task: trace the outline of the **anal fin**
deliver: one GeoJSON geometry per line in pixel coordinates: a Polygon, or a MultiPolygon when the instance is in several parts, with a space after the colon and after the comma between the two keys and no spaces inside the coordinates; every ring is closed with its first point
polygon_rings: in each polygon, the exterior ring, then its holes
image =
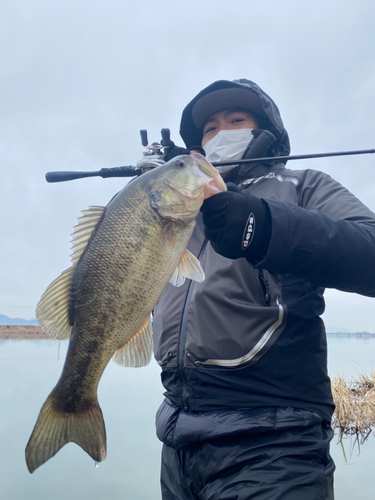
{"type": "Polygon", "coordinates": [[[153,347],[151,317],[150,317],[139,330],[127,343],[116,351],[113,357],[113,361],[121,366],[132,367],[138,367],[145,366],[150,363],[153,347]]]}

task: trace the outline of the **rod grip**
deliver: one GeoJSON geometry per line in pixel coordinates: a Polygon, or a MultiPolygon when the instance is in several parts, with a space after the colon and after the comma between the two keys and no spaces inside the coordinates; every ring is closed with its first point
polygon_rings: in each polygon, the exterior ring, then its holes
{"type": "Polygon", "coordinates": [[[80,178],[96,176],[99,174],[96,172],[85,172],[63,171],[56,171],[54,172],[47,172],[45,175],[46,181],[50,183],[60,182],[78,179],[80,178]]]}

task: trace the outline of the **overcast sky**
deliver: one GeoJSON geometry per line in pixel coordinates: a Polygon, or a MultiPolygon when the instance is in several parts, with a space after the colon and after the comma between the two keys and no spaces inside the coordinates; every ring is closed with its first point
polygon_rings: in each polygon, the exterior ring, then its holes
{"type": "MultiPolygon", "coordinates": [[[[258,83],[277,103],[291,138],[292,154],[374,148],[375,102],[375,3],[371,0],[318,0],[314,1],[292,0],[205,0],[144,0],[138,3],[121,0],[64,0],[58,3],[47,0],[2,0],[0,8],[0,47],[2,76],[0,80],[1,235],[0,260],[0,313],[13,317],[33,318],[35,306],[48,284],[70,265],[70,236],[80,211],[91,205],[104,205],[124,184],[125,180],[96,178],[49,185],[44,178],[45,172],[57,170],[94,170],[111,166],[133,164],[142,156],[139,129],[148,128],[150,141],[160,140],[160,128],[170,127],[174,141],[179,143],[178,129],[182,109],[202,88],[219,79],[248,78],[258,83]]],[[[329,173],[375,211],[375,155],[288,163],[289,168],[315,168],[329,173]]],[[[375,300],[328,290],[325,318],[328,328],[375,332],[375,300]]]]}

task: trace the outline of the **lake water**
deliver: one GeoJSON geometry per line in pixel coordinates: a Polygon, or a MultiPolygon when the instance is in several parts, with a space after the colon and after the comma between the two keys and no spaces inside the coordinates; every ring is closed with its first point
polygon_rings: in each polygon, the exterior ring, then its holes
{"type": "MultiPolygon", "coordinates": [[[[29,499],[80,500],[84,498],[92,500],[152,500],[160,500],[159,483],[159,466],[161,445],[154,434],[154,415],[162,399],[162,389],[158,365],[154,362],[147,367],[139,369],[122,368],[111,362],[103,375],[99,389],[99,399],[106,423],[108,447],[108,458],[96,468],[90,457],[75,444],[70,443],[32,475],[28,473],[24,459],[24,450],[34,425],[41,406],[60,375],[67,347],[67,342],[35,340],[15,341],[0,341],[0,497],[8,500],[29,499]]],[[[335,488],[337,500],[351,500],[356,497],[365,500],[373,500],[375,496],[375,438],[371,436],[362,447],[359,455],[356,448],[350,457],[350,440],[345,441],[348,462],[345,463],[341,448],[334,438],[331,451],[336,463],[335,488]]],[[[338,374],[355,375],[361,371],[368,372],[375,366],[375,339],[355,339],[329,338],[329,368],[332,378],[338,374]]]]}

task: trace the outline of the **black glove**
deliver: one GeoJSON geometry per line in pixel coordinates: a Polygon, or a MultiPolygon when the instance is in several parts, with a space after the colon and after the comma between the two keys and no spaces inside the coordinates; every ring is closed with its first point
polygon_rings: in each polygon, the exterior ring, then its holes
{"type": "Polygon", "coordinates": [[[164,148],[165,153],[163,159],[166,162],[172,159],[177,156],[182,155],[186,155],[190,154],[190,151],[185,148],[180,147],[176,146],[174,142],[170,140],[169,140],[168,144],[164,144],[164,142],[162,139],[161,143],[164,148]]]}
{"type": "Polygon", "coordinates": [[[199,145],[197,146],[193,146],[190,150],[180,147],[176,146],[174,142],[169,139],[167,142],[161,139],[161,143],[164,148],[165,154],[164,152],[163,160],[166,162],[172,159],[177,156],[182,155],[189,155],[193,150],[198,152],[204,156],[205,156],[205,152],[203,148],[199,145]]]}
{"type": "Polygon", "coordinates": [[[264,201],[244,190],[240,191],[236,184],[228,183],[228,191],[217,194],[205,200],[201,208],[206,238],[209,239],[215,251],[225,257],[233,259],[244,257],[251,261],[259,261],[266,255],[271,237],[271,216],[267,205],[264,201]]]}

